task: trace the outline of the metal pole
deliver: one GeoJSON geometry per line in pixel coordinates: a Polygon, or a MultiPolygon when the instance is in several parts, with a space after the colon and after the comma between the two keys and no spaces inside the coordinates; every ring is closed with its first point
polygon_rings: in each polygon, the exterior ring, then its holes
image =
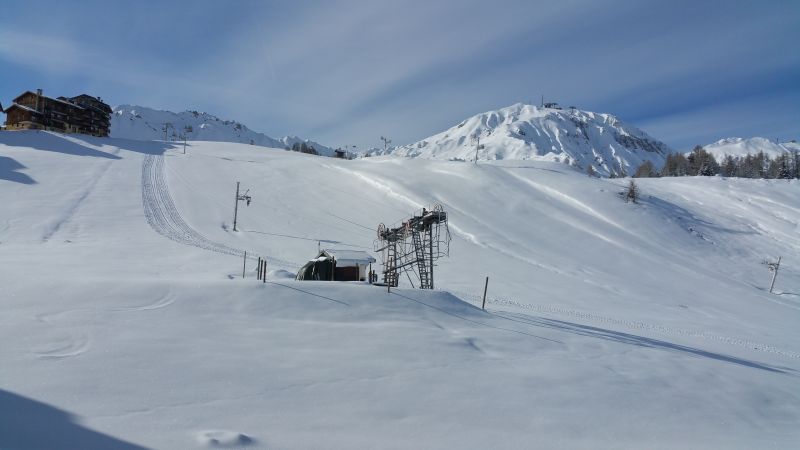
{"type": "Polygon", "coordinates": [[[237,182],[236,189],[235,208],[233,226],[233,231],[237,231],[236,227],[237,223],[238,206],[239,196],[239,190],[240,182],[237,182]]]}
{"type": "Polygon", "coordinates": [[[434,289],[433,262],[433,230],[429,226],[429,237],[430,241],[429,244],[430,266],[429,270],[430,280],[430,289],[432,290],[434,289]]]}
{"type": "Polygon", "coordinates": [[[247,253],[248,252],[244,251],[243,269],[242,276],[243,280],[245,278],[246,266],[247,257],[247,253]]]}
{"type": "Polygon", "coordinates": [[[486,297],[486,293],[487,293],[489,277],[487,276],[486,278],[484,291],[483,298],[482,309],[485,310],[486,297]]]}
{"type": "Polygon", "coordinates": [[[266,283],[267,264],[266,260],[267,259],[263,260],[263,267],[262,282],[265,283],[266,283]]]}
{"type": "Polygon", "coordinates": [[[770,288],[768,292],[772,293],[775,282],[779,268],[781,260],[781,256],[780,258],[779,256],[777,264],[774,266],[774,270],[770,288]]]}

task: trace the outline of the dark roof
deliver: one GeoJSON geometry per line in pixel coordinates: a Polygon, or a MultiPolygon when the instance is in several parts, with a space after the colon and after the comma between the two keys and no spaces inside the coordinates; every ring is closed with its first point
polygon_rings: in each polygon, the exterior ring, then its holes
{"type": "Polygon", "coordinates": [[[13,104],[9,107],[5,109],[6,112],[11,110],[17,108],[29,111],[33,113],[40,114],[39,112],[32,108],[22,105],[20,105],[16,103],[11,103],[13,104]]]}
{"type": "MultiPolygon", "coordinates": [[[[80,109],[84,109],[84,107],[75,103],[70,100],[81,98],[87,98],[96,101],[100,103],[100,108],[94,107],[104,112],[111,112],[110,106],[105,103],[98,97],[94,97],[90,95],[86,94],[81,94],[71,98],[61,96],[57,98],[54,98],[43,95],[40,97],[47,99],[57,102],[63,103],[74,107],[80,109]],[[104,111],[102,110],[108,109],[108,111],[104,111]]],[[[37,95],[37,93],[27,90],[12,100],[15,102],[19,99],[27,94],[37,95]]]]}
{"type": "Polygon", "coordinates": [[[94,97],[90,95],[86,94],[81,94],[72,98],[69,100],[75,101],[78,99],[88,99],[93,103],[97,102],[97,106],[90,104],[90,106],[103,112],[108,112],[108,113],[112,112],[111,106],[107,104],[99,97],[94,97]]]}
{"type": "Polygon", "coordinates": [[[102,101],[99,97],[95,97],[85,93],[83,94],[82,94],[72,97],[72,99],[83,98],[83,97],[102,102],[102,101]]]}
{"type": "MultiPolygon", "coordinates": [[[[57,102],[63,103],[72,106],[76,108],[83,109],[81,106],[75,104],[65,100],[61,98],[54,98],[43,95],[40,96],[43,98],[48,99],[57,102]]],[[[38,95],[34,92],[30,91],[26,91],[21,94],[12,100],[16,103],[16,101],[22,97],[27,94],[38,95]]]]}

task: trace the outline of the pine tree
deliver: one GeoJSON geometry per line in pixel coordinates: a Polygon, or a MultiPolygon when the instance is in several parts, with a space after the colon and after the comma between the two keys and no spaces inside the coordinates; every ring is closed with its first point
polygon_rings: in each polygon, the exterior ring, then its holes
{"type": "Polygon", "coordinates": [[[713,176],[719,173],[720,167],[714,157],[701,146],[697,144],[687,158],[688,164],[688,174],[695,176],[713,176]]]}
{"type": "Polygon", "coordinates": [[[737,161],[734,157],[730,155],[726,155],[723,161],[722,165],[720,169],[720,173],[725,177],[735,177],[736,175],[738,165],[737,161]]]}
{"type": "Polygon", "coordinates": [[[634,180],[630,180],[630,182],[628,186],[624,196],[626,202],[630,202],[637,203],[640,196],[640,191],[634,180]]]}
{"type": "Polygon", "coordinates": [[[657,172],[654,167],[651,161],[648,160],[643,162],[637,169],[633,176],[635,178],[648,178],[657,176],[657,172]]]}

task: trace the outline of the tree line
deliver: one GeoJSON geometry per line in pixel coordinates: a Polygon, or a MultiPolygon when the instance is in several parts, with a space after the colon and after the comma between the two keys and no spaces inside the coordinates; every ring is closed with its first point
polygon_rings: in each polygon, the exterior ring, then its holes
{"type": "Polygon", "coordinates": [[[319,155],[318,151],[311,145],[304,142],[296,142],[290,147],[285,147],[285,149],[297,152],[316,155],[319,155]]]}
{"type": "Polygon", "coordinates": [[[796,151],[785,153],[773,159],[762,152],[755,154],[749,154],[743,157],[735,157],[727,154],[722,162],[718,162],[715,157],[698,144],[688,156],[681,153],[668,154],[664,165],[659,171],[649,160],[638,166],[633,178],[671,177],[684,176],[712,176],[719,175],[727,177],[777,179],[787,179],[800,178],[800,152],[796,151]]]}

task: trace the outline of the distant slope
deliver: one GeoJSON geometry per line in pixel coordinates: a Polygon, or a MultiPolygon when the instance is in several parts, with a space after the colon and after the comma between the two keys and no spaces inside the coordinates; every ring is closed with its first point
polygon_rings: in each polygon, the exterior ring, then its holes
{"type": "Polygon", "coordinates": [[[333,149],[315,142],[294,136],[287,136],[277,139],[255,131],[236,121],[221,119],[209,113],[194,111],[174,112],[157,110],[140,106],[123,105],[114,107],[111,122],[111,137],[141,140],[165,140],[164,123],[170,124],[167,131],[167,140],[179,140],[181,134],[186,133],[187,139],[195,141],[212,141],[240,143],[276,148],[290,148],[296,143],[305,143],[312,146],[321,154],[327,156],[333,155],[333,149]],[[191,131],[186,131],[187,127],[191,127],[191,131]]]}
{"type": "Polygon", "coordinates": [[[753,137],[751,138],[726,138],[705,146],[704,149],[713,155],[718,161],[722,161],[726,155],[730,155],[734,157],[743,157],[749,154],[754,155],[761,152],[772,159],[785,153],[796,151],[800,151],[800,145],[792,142],[784,143],[777,143],[762,137],[753,137]]]}
{"type": "Polygon", "coordinates": [[[670,150],[665,144],[651,137],[644,132],[619,120],[616,116],[573,109],[562,109],[544,108],[520,103],[495,111],[491,111],[476,115],[443,132],[413,144],[395,148],[390,152],[396,155],[425,158],[474,160],[477,137],[483,147],[477,152],[480,160],[540,160],[568,162],[583,171],[591,164],[599,174],[604,175],[619,171],[620,165],[629,174],[647,159],[660,167],[670,150]]]}

